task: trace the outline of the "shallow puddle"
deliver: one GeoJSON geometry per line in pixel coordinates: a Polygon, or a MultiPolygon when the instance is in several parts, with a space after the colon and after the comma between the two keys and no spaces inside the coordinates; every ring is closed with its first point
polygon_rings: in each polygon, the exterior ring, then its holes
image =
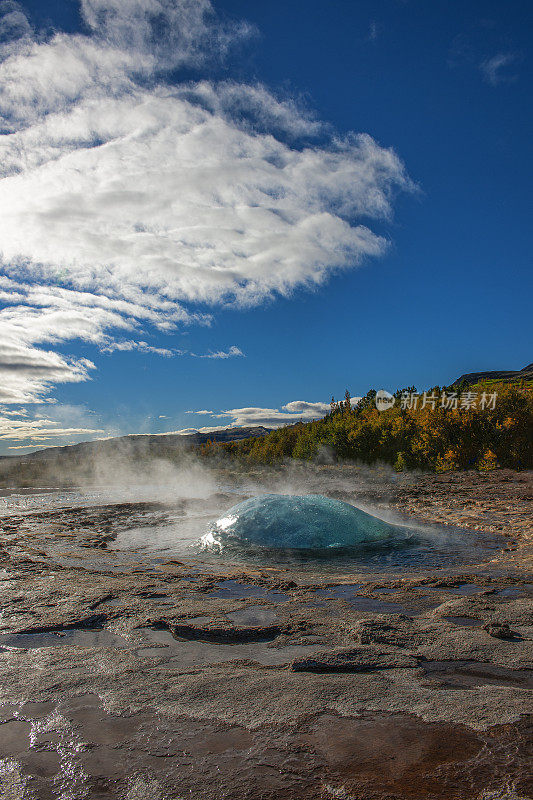
{"type": "Polygon", "coordinates": [[[273,610],[266,607],[256,606],[251,606],[238,611],[226,613],[225,615],[229,621],[238,625],[262,626],[275,624],[278,620],[278,616],[273,610]]]}
{"type": "Polygon", "coordinates": [[[210,623],[212,617],[206,616],[197,616],[184,620],[187,624],[194,625],[205,625],[210,623]]]}
{"type": "Polygon", "coordinates": [[[147,641],[147,646],[142,645],[137,647],[136,651],[140,654],[162,658],[181,668],[191,668],[237,660],[252,661],[264,666],[279,666],[290,662],[294,659],[319,649],[318,645],[288,645],[280,647],[269,647],[268,641],[248,642],[231,644],[217,643],[196,639],[192,640],[176,638],[167,630],[145,628],[140,631],[147,641]],[[163,645],[158,648],[153,645],[163,645]]]}
{"type": "Polygon", "coordinates": [[[343,585],[315,590],[317,596],[329,599],[342,600],[347,602],[358,610],[373,613],[408,613],[407,608],[401,604],[394,602],[377,598],[358,595],[357,592],[361,587],[361,583],[354,585],[343,585]]]}
{"type": "MultiPolygon", "coordinates": [[[[275,799],[282,793],[287,800],[298,800],[303,796],[317,799],[319,784],[306,760],[307,754],[293,753],[277,735],[271,741],[266,733],[257,733],[235,724],[209,720],[197,720],[180,717],[168,719],[149,710],[131,714],[112,714],[102,710],[98,697],[87,695],[58,702],[45,719],[32,720],[24,706],[14,711],[22,719],[0,724],[0,738],[9,757],[0,761],[0,797],[12,800],[114,800],[168,800],[177,797],[238,800],[260,797],[275,799]],[[26,793],[24,786],[27,779],[30,792],[26,793]]],[[[0,718],[5,717],[7,707],[0,707],[0,718]]]]}
{"type": "Polygon", "coordinates": [[[533,593],[533,584],[525,584],[518,587],[507,587],[497,592],[497,595],[503,597],[515,598],[531,596],[533,593]]]}
{"type": "Polygon", "coordinates": [[[481,620],[464,616],[444,616],[443,619],[456,625],[464,627],[479,627],[483,625],[483,620],[481,620]]]}
{"type": "Polygon", "coordinates": [[[325,713],[289,727],[264,725],[250,730],[234,722],[159,715],[149,708],[132,713],[111,713],[104,710],[98,697],[88,694],[51,703],[30,703],[0,707],[0,797],[30,800],[169,800],[173,798],[223,800],[323,800],[327,798],[364,798],[368,800],[464,800],[491,791],[491,797],[505,797],[497,791],[509,781],[516,787],[516,797],[527,796],[528,755],[526,726],[521,723],[494,727],[485,734],[451,723],[428,723],[407,714],[364,713],[354,718],[325,713]]]}
{"type": "Polygon", "coordinates": [[[274,590],[270,590],[264,587],[240,583],[234,580],[225,580],[217,584],[218,588],[206,596],[213,598],[223,598],[238,599],[257,598],[274,602],[282,603],[291,599],[289,595],[280,591],[274,590]]]}
{"type": "MultiPolygon", "coordinates": [[[[167,661],[181,668],[190,668],[236,660],[252,661],[265,666],[283,665],[318,648],[314,645],[288,645],[281,647],[268,647],[280,631],[274,627],[271,634],[266,627],[263,632],[260,627],[275,614],[267,609],[253,610],[246,609],[233,613],[241,616],[240,620],[231,620],[241,624],[258,625],[257,641],[238,641],[239,631],[230,627],[227,632],[223,630],[219,635],[222,640],[227,637],[231,640],[233,632],[236,642],[211,640],[210,630],[206,629],[203,641],[201,628],[192,638],[175,637],[168,629],[137,628],[135,639],[130,640],[106,630],[91,630],[73,629],[57,632],[14,634],[0,636],[0,651],[8,652],[8,648],[32,649],[64,646],[130,648],[141,656],[149,656],[167,661]]],[[[198,617],[186,621],[193,625],[210,623],[210,617],[198,617]]],[[[250,638],[250,629],[244,632],[250,638]]]]}
{"type": "Polygon", "coordinates": [[[0,725],[0,756],[3,757],[15,755],[20,752],[29,749],[30,743],[31,725],[27,722],[21,720],[9,719],[0,725]]]}
{"type": "Polygon", "coordinates": [[[131,642],[121,636],[112,633],[105,629],[99,630],[72,629],[51,632],[8,634],[0,635],[0,648],[21,648],[28,649],[67,646],[88,647],[109,647],[122,648],[131,646],[131,642]]]}
{"type": "Polygon", "coordinates": [[[366,714],[357,719],[337,717],[333,714],[323,714],[302,739],[303,744],[314,748],[327,762],[331,776],[328,782],[340,792],[329,796],[370,800],[374,798],[401,798],[463,800],[467,797],[477,797],[479,793],[457,792],[454,783],[460,764],[473,758],[481,751],[482,744],[474,732],[460,725],[428,724],[408,715],[366,714]]]}
{"type": "Polygon", "coordinates": [[[450,593],[455,594],[462,596],[471,596],[480,593],[485,588],[473,583],[466,583],[459,586],[454,587],[450,587],[446,590],[450,592],[450,593]]]}
{"type": "Polygon", "coordinates": [[[472,688],[487,685],[494,685],[527,688],[533,688],[533,670],[513,670],[489,663],[464,660],[462,661],[430,661],[420,664],[425,676],[435,680],[441,688],[472,688]]]}

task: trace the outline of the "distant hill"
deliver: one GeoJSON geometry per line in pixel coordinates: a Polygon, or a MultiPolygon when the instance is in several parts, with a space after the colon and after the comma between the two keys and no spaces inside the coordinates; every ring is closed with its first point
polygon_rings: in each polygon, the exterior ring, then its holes
{"type": "Polygon", "coordinates": [[[472,385],[484,380],[512,381],[521,379],[528,380],[533,380],[533,362],[520,370],[516,371],[503,370],[495,371],[478,372],[465,374],[455,380],[452,386],[457,387],[461,385],[472,385]]]}
{"type": "Polygon", "coordinates": [[[234,427],[206,432],[192,430],[188,433],[150,434],[136,434],[63,446],[47,448],[23,455],[0,457],[0,486],[69,486],[93,480],[96,474],[102,474],[102,469],[113,477],[113,465],[141,465],[157,459],[178,461],[186,451],[209,442],[229,443],[253,437],[264,437],[271,430],[261,426],[249,427],[234,427]]]}
{"type": "Polygon", "coordinates": [[[152,456],[157,456],[159,451],[165,451],[169,448],[181,448],[203,444],[209,441],[218,442],[228,442],[266,435],[271,430],[262,426],[254,427],[237,427],[215,430],[208,433],[193,430],[189,433],[145,434],[133,434],[69,445],[52,447],[17,456],[6,456],[8,458],[22,462],[37,459],[53,459],[62,454],[76,455],[81,457],[101,453],[105,455],[123,452],[145,454],[149,452],[152,456]]]}

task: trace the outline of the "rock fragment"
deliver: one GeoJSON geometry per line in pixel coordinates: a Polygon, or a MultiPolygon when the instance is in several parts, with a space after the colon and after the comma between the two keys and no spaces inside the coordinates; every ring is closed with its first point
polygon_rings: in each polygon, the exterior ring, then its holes
{"type": "Polygon", "coordinates": [[[488,623],[483,627],[486,632],[491,636],[498,639],[507,640],[512,640],[517,638],[517,634],[513,631],[512,631],[507,623],[488,623]]]}
{"type": "Polygon", "coordinates": [[[320,652],[307,656],[294,659],[290,666],[290,671],[297,672],[329,673],[344,672],[361,672],[388,669],[415,668],[418,666],[418,660],[410,654],[381,650],[370,647],[355,647],[351,648],[338,648],[320,652]]]}

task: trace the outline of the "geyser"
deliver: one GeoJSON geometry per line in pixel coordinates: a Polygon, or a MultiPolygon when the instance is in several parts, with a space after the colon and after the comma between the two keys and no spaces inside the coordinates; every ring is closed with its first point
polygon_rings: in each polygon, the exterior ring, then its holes
{"type": "Polygon", "coordinates": [[[326,550],[350,548],[382,544],[397,538],[406,538],[403,529],[385,522],[349,504],[320,495],[286,495],[268,494],[255,497],[234,506],[215,522],[210,532],[202,538],[203,547],[218,549],[228,545],[258,546],[267,548],[305,550],[326,550]]]}

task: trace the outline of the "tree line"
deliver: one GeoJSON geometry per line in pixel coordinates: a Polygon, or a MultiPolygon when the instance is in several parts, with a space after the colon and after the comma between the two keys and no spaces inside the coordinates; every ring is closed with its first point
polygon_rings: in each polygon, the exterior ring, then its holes
{"type": "Polygon", "coordinates": [[[357,402],[353,402],[348,391],[340,402],[332,398],[329,412],[324,418],[314,421],[300,422],[277,429],[262,437],[217,444],[209,442],[199,449],[204,458],[224,454],[247,464],[274,464],[290,458],[308,461],[356,461],[371,465],[380,462],[389,464],[397,470],[420,469],[438,472],[475,468],[483,470],[505,467],[520,470],[533,468],[533,383],[525,381],[512,383],[485,381],[474,386],[452,387],[435,387],[418,396],[415,387],[397,390],[393,407],[380,411],[376,406],[376,390],[371,390],[357,402]]]}

